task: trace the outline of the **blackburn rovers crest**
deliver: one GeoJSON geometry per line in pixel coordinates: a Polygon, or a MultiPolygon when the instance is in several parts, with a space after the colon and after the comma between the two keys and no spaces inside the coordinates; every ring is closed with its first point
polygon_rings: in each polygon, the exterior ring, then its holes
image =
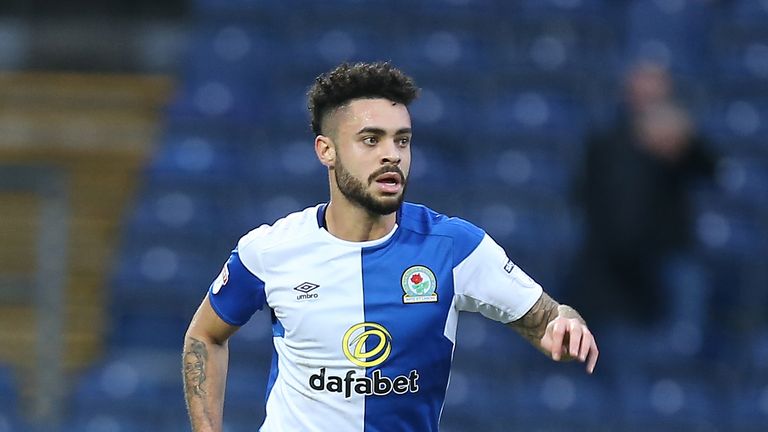
{"type": "Polygon", "coordinates": [[[437,302],[438,298],[436,291],[437,285],[437,281],[435,275],[429,268],[419,265],[415,265],[406,269],[401,278],[401,286],[404,292],[403,299],[403,303],[407,304],[416,303],[420,303],[437,302]]]}

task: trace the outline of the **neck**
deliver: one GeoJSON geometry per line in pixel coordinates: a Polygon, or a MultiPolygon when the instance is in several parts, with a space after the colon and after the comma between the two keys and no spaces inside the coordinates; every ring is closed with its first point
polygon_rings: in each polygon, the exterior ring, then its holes
{"type": "Polygon", "coordinates": [[[336,237],[346,241],[359,242],[370,241],[379,239],[391,232],[396,223],[396,213],[385,215],[372,214],[367,210],[356,204],[351,202],[339,193],[333,195],[325,213],[326,227],[329,233],[336,237]]]}

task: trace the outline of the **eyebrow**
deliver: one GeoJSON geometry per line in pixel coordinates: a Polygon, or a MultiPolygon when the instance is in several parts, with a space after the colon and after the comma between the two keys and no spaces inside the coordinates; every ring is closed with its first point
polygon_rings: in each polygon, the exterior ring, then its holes
{"type": "MultiPolygon", "coordinates": [[[[371,133],[377,135],[385,135],[386,133],[385,129],[374,127],[364,127],[358,131],[357,135],[368,133],[371,133]]],[[[412,133],[412,128],[402,128],[395,131],[395,135],[409,134],[412,133]]]]}

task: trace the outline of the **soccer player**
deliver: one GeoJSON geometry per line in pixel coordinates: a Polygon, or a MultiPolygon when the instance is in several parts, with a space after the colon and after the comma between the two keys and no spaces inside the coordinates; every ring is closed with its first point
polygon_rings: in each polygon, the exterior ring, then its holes
{"type": "Polygon", "coordinates": [[[185,395],[194,431],[221,431],[228,356],[227,339],[258,310],[267,307],[272,316],[273,358],[267,387],[265,420],[260,431],[321,431],[326,432],[437,431],[446,392],[460,311],[478,312],[491,319],[505,323],[554,360],[580,360],[591,374],[599,357],[595,339],[576,310],[559,304],[507,257],[505,251],[481,229],[462,219],[444,216],[421,205],[404,202],[411,160],[412,128],[408,106],[418,93],[413,80],[388,63],[343,64],[317,78],[308,96],[317,158],[328,170],[331,200],[259,227],[242,237],[192,319],[185,338],[183,361],[185,395]]]}

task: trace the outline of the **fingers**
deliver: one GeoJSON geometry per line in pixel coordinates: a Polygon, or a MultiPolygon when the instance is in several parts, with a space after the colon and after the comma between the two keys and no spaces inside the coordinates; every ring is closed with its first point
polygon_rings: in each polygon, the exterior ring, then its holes
{"type": "Polygon", "coordinates": [[[560,360],[563,352],[563,340],[566,332],[567,324],[563,320],[559,319],[555,319],[552,323],[551,328],[551,339],[552,343],[550,349],[553,360],[558,361],[560,360]]]}
{"type": "Polygon", "coordinates": [[[583,331],[583,339],[578,355],[579,360],[582,362],[586,361],[588,355],[590,351],[590,349],[594,343],[594,338],[590,331],[586,327],[583,331]]]}
{"type": "Polygon", "coordinates": [[[568,354],[573,358],[578,358],[582,361],[585,361],[579,355],[579,351],[580,345],[583,345],[582,337],[586,330],[581,323],[575,320],[570,320],[569,325],[569,349],[568,354]]]}
{"type": "Polygon", "coordinates": [[[587,372],[591,374],[594,370],[599,354],[599,350],[593,337],[589,347],[589,351],[587,365],[587,372]]]}
{"type": "Polygon", "coordinates": [[[580,321],[573,319],[563,319],[559,318],[552,321],[547,328],[545,335],[542,339],[542,345],[550,351],[553,360],[557,361],[566,360],[577,359],[581,362],[587,362],[586,371],[591,374],[594,370],[599,353],[594,337],[587,327],[580,321]]]}

